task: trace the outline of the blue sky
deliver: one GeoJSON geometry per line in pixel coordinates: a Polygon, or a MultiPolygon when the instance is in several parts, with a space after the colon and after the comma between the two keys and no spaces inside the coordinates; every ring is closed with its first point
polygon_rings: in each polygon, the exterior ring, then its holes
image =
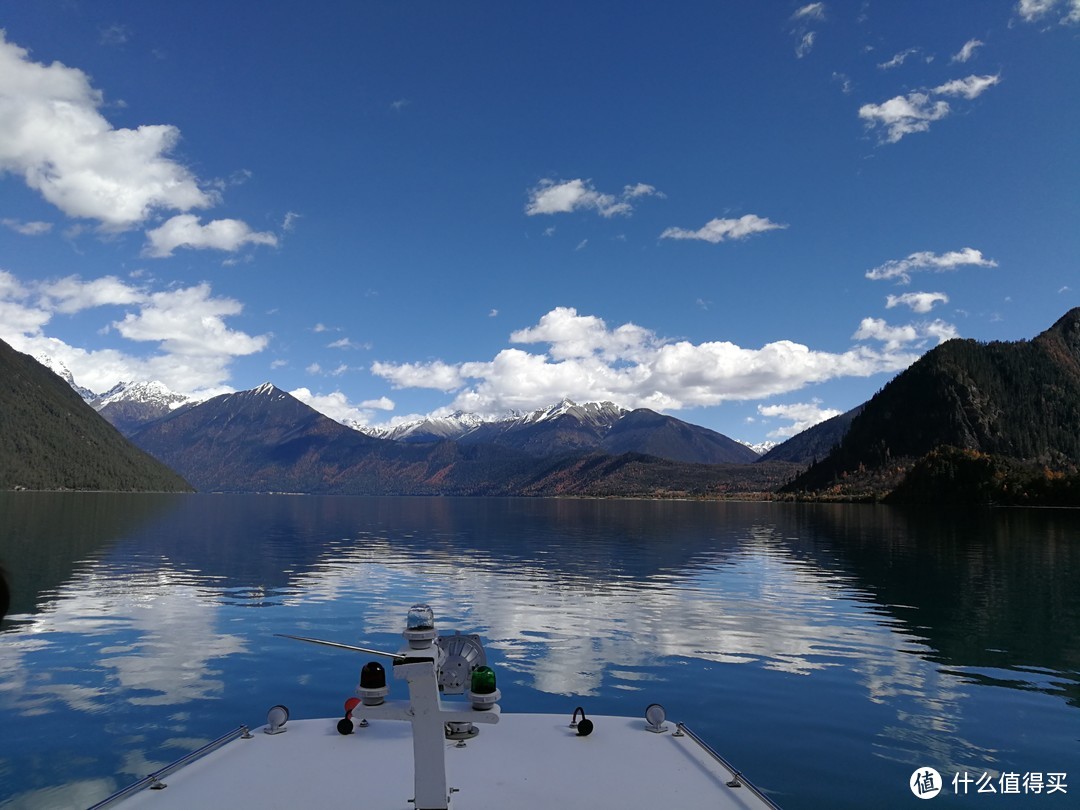
{"type": "Polygon", "coordinates": [[[1080,302],[1080,0],[873,2],[183,3],[0,0],[0,337],[25,352],[64,362],[80,385],[101,392],[122,380],[158,379],[179,392],[208,394],[250,388],[269,380],[333,416],[373,424],[459,409],[491,414],[544,407],[564,397],[654,408],[749,442],[773,441],[868,399],[899,371],[943,339],[1014,340],[1032,337],[1080,302]]]}

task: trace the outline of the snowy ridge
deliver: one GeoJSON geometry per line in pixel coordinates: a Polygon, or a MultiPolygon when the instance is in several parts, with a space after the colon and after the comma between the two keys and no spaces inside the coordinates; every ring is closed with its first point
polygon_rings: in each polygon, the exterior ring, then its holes
{"type": "Polygon", "coordinates": [[[90,402],[95,399],[96,394],[90,390],[77,385],[71,372],[63,362],[47,355],[42,354],[33,358],[62,378],[85,401],[90,402]]]}
{"type": "Polygon", "coordinates": [[[108,405],[123,403],[136,403],[146,405],[158,405],[173,410],[187,403],[195,401],[189,396],[173,392],[161,382],[156,380],[141,382],[121,382],[105,393],[93,399],[91,404],[98,410],[108,405]]]}
{"type": "Polygon", "coordinates": [[[447,416],[439,417],[428,417],[392,426],[362,426],[356,423],[347,423],[347,426],[372,437],[397,441],[424,439],[425,440],[456,439],[468,433],[488,420],[477,414],[458,411],[447,416]]]}
{"type": "Polygon", "coordinates": [[[613,422],[625,415],[628,411],[610,402],[590,402],[579,405],[567,398],[548,408],[534,411],[509,421],[523,425],[536,424],[568,415],[576,418],[585,423],[601,426],[609,426],[613,422]]]}
{"type": "Polygon", "coordinates": [[[607,429],[629,411],[609,402],[593,402],[578,404],[567,398],[559,403],[527,413],[511,412],[501,417],[485,417],[480,414],[458,411],[447,416],[435,417],[431,416],[392,426],[362,426],[352,422],[348,426],[372,437],[398,441],[423,441],[456,440],[467,436],[482,426],[496,426],[505,431],[546,422],[565,416],[570,416],[584,423],[603,429],[607,429]]]}

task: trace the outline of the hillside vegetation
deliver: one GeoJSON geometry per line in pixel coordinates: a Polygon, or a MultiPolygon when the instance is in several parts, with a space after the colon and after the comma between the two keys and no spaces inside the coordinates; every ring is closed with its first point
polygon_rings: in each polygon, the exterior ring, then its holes
{"type": "Polygon", "coordinates": [[[834,451],[786,487],[785,491],[849,497],[880,497],[895,488],[910,474],[912,480],[897,491],[896,499],[941,499],[945,491],[960,499],[1012,500],[1017,493],[1027,491],[1031,502],[1039,502],[1033,493],[1063,497],[1058,484],[1046,487],[1040,481],[1068,481],[1075,475],[1080,458],[1080,310],[1072,310],[1047,331],[1030,341],[981,343],[971,340],[950,340],[931,351],[883,388],[852,421],[849,429],[834,451]],[[1004,486],[990,499],[988,485],[974,483],[986,474],[1004,486]]]}
{"type": "Polygon", "coordinates": [[[0,489],[151,491],[190,491],[190,486],[176,473],[133,445],[83,401],[66,382],[32,358],[16,351],[0,340],[0,489]]]}

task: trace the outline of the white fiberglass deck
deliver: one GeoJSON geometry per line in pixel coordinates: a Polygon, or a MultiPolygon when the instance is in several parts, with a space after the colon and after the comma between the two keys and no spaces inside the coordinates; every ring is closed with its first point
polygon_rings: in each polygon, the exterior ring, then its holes
{"type": "MultiPolygon", "coordinates": [[[[596,727],[590,736],[580,737],[569,727],[569,717],[535,714],[503,714],[498,724],[481,726],[480,734],[462,747],[446,741],[446,768],[454,810],[494,810],[566,807],[633,808],[760,808],[769,806],[747,786],[732,788],[725,785],[734,775],[689,736],[674,736],[675,724],[668,722],[666,733],[649,732],[644,720],[619,717],[590,717],[596,727]]],[[[270,735],[256,728],[251,739],[237,739],[163,778],[165,790],[143,789],[120,803],[125,808],[209,808],[247,806],[286,809],[375,808],[414,810],[413,751],[411,724],[389,720],[371,720],[369,726],[344,737],[336,731],[337,718],[288,722],[285,733],[270,735]]]]}

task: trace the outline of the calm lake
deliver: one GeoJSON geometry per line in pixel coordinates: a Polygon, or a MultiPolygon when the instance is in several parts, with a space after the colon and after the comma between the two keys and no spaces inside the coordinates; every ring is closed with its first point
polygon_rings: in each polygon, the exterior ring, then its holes
{"type": "Polygon", "coordinates": [[[916,768],[935,768],[946,783],[937,804],[955,807],[1076,807],[1080,783],[1080,512],[1048,510],[903,511],[877,506],[574,500],[0,493],[0,557],[14,584],[12,614],[0,627],[0,806],[7,808],[82,808],[240,723],[262,724],[269,706],[284,702],[295,717],[339,715],[367,657],[275,638],[275,632],[304,635],[396,650],[406,611],[417,600],[434,607],[439,629],[480,633],[498,677],[504,711],[543,711],[638,715],[653,701],[698,732],[785,808],[907,807],[916,801],[909,784],[916,768]],[[952,778],[965,773],[971,779],[966,796],[953,793],[952,778]]]}

